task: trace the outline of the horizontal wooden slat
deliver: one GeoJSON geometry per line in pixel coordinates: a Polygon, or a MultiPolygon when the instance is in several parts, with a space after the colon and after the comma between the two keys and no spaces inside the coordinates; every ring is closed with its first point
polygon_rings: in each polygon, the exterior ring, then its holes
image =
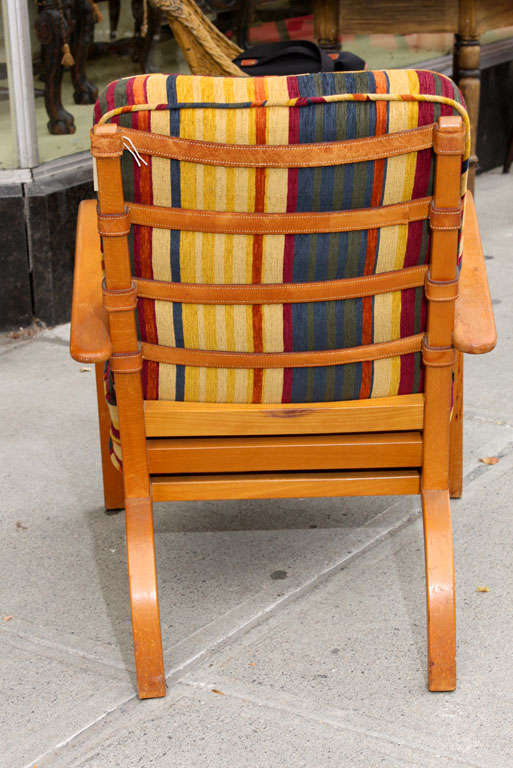
{"type": "Polygon", "coordinates": [[[427,269],[426,264],[397,270],[359,277],[314,282],[267,284],[204,284],[168,282],[139,278],[135,279],[138,297],[184,303],[211,304],[257,304],[298,303],[339,300],[375,295],[424,285],[427,269]]]}
{"type": "MultiPolygon", "coordinates": [[[[403,225],[428,218],[431,200],[431,196],[396,204],[351,210],[316,212],[284,213],[254,213],[187,209],[131,203],[127,203],[132,224],[173,230],[233,234],[283,234],[320,233],[364,230],[396,225],[403,225]]],[[[104,220],[103,224],[104,230],[107,225],[104,220]]]]}
{"type": "Polygon", "coordinates": [[[185,438],[151,439],[147,440],[147,449],[150,473],[157,474],[175,473],[242,472],[289,470],[318,470],[411,467],[420,467],[422,460],[422,438],[420,432],[375,433],[374,434],[290,436],[185,438]]]}
{"type": "Polygon", "coordinates": [[[318,167],[372,160],[423,150],[432,146],[434,123],[414,129],[384,135],[339,141],[284,145],[256,145],[226,144],[164,136],[159,134],[122,127],[118,130],[124,137],[128,137],[139,152],[144,155],[150,155],[210,165],[229,167],[277,167],[282,168],[305,167],[318,167]]]}
{"type": "Polygon", "coordinates": [[[152,479],[152,493],[154,501],[278,498],[292,498],[418,494],[420,490],[420,476],[417,470],[394,470],[396,471],[273,473],[174,476],[156,477],[152,479]]]}
{"type": "Polygon", "coordinates": [[[146,360],[168,364],[220,368],[282,368],[332,366],[394,357],[421,351],[424,337],[423,333],[390,341],[347,348],[296,352],[232,352],[174,347],[170,347],[142,342],[141,346],[142,356],[146,360]]]}
{"type": "Polygon", "coordinates": [[[144,404],[146,432],[148,437],[201,436],[216,435],[220,436],[309,434],[321,434],[396,431],[403,430],[418,430],[423,428],[424,398],[422,394],[409,395],[339,402],[296,404],[223,404],[146,400],[144,404]]]}

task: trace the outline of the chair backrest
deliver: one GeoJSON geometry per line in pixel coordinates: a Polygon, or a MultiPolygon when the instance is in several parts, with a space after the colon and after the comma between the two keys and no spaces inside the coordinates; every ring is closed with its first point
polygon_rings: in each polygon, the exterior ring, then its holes
{"type": "Polygon", "coordinates": [[[247,79],[164,75],[139,76],[114,82],[102,93],[96,106],[92,149],[98,163],[101,232],[103,236],[117,235],[106,259],[106,283],[111,292],[128,288],[131,278],[121,241],[127,240],[137,292],[138,321],[143,357],[143,392],[145,399],[261,403],[333,401],[416,393],[423,390],[422,340],[427,324],[425,285],[433,231],[452,230],[443,258],[455,272],[461,211],[456,204],[465,193],[469,147],[468,120],[459,91],[449,78],[430,72],[398,70],[247,79]],[[443,166],[436,160],[437,120],[447,117],[455,138],[438,147],[438,157],[452,158],[438,180],[439,211],[432,204],[436,179],[443,166]],[[442,187],[457,189],[458,199],[443,203],[442,187]]]}

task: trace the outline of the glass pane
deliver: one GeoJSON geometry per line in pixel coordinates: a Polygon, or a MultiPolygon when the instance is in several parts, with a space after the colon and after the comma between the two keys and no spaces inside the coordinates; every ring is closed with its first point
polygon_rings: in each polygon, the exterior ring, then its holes
{"type": "MultiPolygon", "coordinates": [[[[36,100],[37,127],[40,163],[89,149],[89,133],[92,123],[93,107],[91,103],[76,103],[70,69],[64,69],[61,87],[55,89],[53,119],[48,116],[43,96],[45,86],[43,69],[47,68],[51,59],[61,61],[63,50],[42,45],[46,20],[40,3],[39,18],[39,34],[35,33],[38,26],[38,10],[35,3],[29,3],[33,36],[32,42],[36,91],[42,94],[36,100]],[[57,106],[59,95],[65,112],[58,114],[57,106]],[[51,131],[67,131],[59,134],[50,132],[48,125],[53,120],[51,131]],[[70,124],[74,129],[73,133],[68,133],[70,124]]],[[[93,26],[94,41],[90,47],[86,64],[87,81],[100,91],[110,82],[116,79],[141,73],[142,69],[138,59],[137,51],[141,46],[141,37],[134,34],[142,19],[141,12],[145,3],[133,3],[128,0],[122,0],[118,3],[101,3],[97,6],[104,17],[93,26]],[[115,9],[117,4],[121,8],[115,31],[111,29],[110,9],[115,9]]],[[[189,71],[182,55],[170,33],[168,26],[163,23],[157,30],[149,51],[146,71],[183,72],[189,71]]],[[[71,19],[69,7],[91,9],[90,3],[75,4],[62,0],[65,29],[67,21],[77,24],[79,11],[74,11],[71,19]]],[[[80,36],[82,44],[87,45],[87,31],[80,36]]]]}
{"type": "Polygon", "coordinates": [[[7,58],[6,41],[3,21],[3,12],[1,4],[0,6],[0,170],[14,168],[17,164],[17,153],[14,138],[14,132],[11,117],[7,68],[7,58]]]}

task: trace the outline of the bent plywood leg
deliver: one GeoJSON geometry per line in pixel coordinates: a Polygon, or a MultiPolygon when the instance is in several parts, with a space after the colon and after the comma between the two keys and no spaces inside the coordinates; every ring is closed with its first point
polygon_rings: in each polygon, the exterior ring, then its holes
{"type": "Polygon", "coordinates": [[[158,601],[153,526],[152,503],[151,498],[126,498],[126,530],[130,595],[135,660],[136,666],[139,698],[161,697],[165,695],[165,682],[158,601]]]}
{"type": "Polygon", "coordinates": [[[428,658],[428,683],[430,691],[449,691],[456,689],[456,635],[453,550],[449,492],[445,490],[422,490],[426,570],[428,658]]]}
{"type": "Polygon", "coordinates": [[[453,405],[450,426],[449,459],[449,490],[451,498],[460,498],[462,494],[463,476],[463,354],[460,352],[456,352],[456,363],[454,367],[453,398],[453,405]]]}
{"type": "Polygon", "coordinates": [[[103,377],[104,375],[104,363],[98,363],[95,365],[96,373],[96,381],[100,438],[104,492],[105,510],[111,510],[122,509],[125,505],[124,496],[123,479],[122,472],[117,470],[112,463],[110,456],[109,446],[110,434],[110,419],[105,397],[103,377]]]}

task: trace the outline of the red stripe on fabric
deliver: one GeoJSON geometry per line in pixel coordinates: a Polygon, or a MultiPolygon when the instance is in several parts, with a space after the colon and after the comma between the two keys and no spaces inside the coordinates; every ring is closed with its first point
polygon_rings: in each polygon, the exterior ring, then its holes
{"type": "MultiPolygon", "coordinates": [[[[401,292],[401,304],[400,333],[401,337],[415,334],[415,317],[416,289],[408,289],[401,292]]],[[[412,392],[414,382],[415,362],[414,356],[410,355],[404,355],[400,357],[401,363],[401,368],[399,390],[398,394],[407,394],[412,392]]]]}
{"type": "Polygon", "coordinates": [[[293,371],[295,369],[288,368],[283,369],[283,380],[282,399],[282,403],[287,403],[291,402],[292,389],[293,371]]]}
{"type": "Polygon", "coordinates": [[[115,82],[110,83],[107,89],[106,94],[107,112],[115,108],[115,92],[116,86],[118,81],[113,81],[115,82]]]}
{"type": "MultiPolygon", "coordinates": [[[[252,279],[253,283],[260,283],[262,278],[263,235],[253,235],[253,246],[252,279]]],[[[256,168],[255,173],[255,203],[254,208],[255,212],[264,212],[265,208],[266,174],[266,168],[256,168]]],[[[253,340],[254,352],[263,352],[262,309],[260,305],[253,305],[252,310],[253,340]]],[[[266,108],[256,108],[255,113],[255,140],[257,144],[266,144],[266,108]]],[[[263,369],[255,369],[253,373],[253,384],[252,403],[260,403],[262,399],[263,379],[263,369]]],[[[256,102],[263,102],[266,98],[265,83],[262,78],[255,78],[254,82],[256,102]]]]}
{"type": "Polygon", "coordinates": [[[407,240],[404,264],[404,267],[415,266],[419,264],[419,255],[421,251],[424,227],[424,221],[418,221],[416,222],[411,222],[408,226],[407,240]]]}
{"type": "MultiPolygon", "coordinates": [[[[442,89],[442,95],[453,100],[455,96],[454,89],[452,82],[448,79],[442,76],[440,78],[442,89]]],[[[447,104],[441,104],[441,116],[449,116],[454,114],[454,110],[452,106],[447,104]]]]}
{"type": "MultiPolygon", "coordinates": [[[[420,94],[424,94],[435,95],[435,78],[434,73],[427,71],[418,71],[417,75],[419,83],[419,90],[420,94]]],[[[434,122],[434,111],[435,107],[432,102],[418,102],[418,126],[420,127],[434,122]]]]}

